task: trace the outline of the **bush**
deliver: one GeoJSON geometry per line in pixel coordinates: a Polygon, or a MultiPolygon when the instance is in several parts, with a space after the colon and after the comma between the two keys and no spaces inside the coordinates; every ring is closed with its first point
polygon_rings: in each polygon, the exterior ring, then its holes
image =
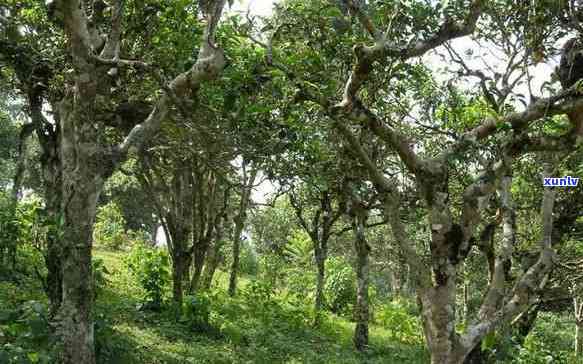
{"type": "Polygon", "coordinates": [[[169,260],[166,251],[140,244],[135,246],[124,260],[131,274],[135,276],[138,282],[144,291],[143,299],[146,301],[146,307],[155,310],[159,310],[162,305],[164,293],[169,283],[170,278],[169,267],[169,260]]]}
{"type": "Polygon", "coordinates": [[[574,363],[574,326],[569,315],[554,313],[540,312],[535,326],[526,338],[522,348],[517,348],[518,355],[514,352],[510,352],[510,357],[516,357],[516,363],[532,364],[543,363],[574,363]]]}
{"type": "Polygon", "coordinates": [[[105,287],[108,282],[106,275],[110,273],[105,266],[103,259],[96,258],[92,260],[93,282],[93,291],[94,299],[96,300],[98,296],[102,293],[105,287]]]}
{"type": "Polygon", "coordinates": [[[391,340],[395,340],[403,343],[423,345],[423,338],[422,333],[423,331],[419,317],[411,312],[412,310],[411,305],[408,301],[399,299],[391,302],[378,308],[376,315],[377,322],[386,328],[390,330],[390,336],[391,340]]]}
{"type": "Polygon", "coordinates": [[[93,236],[95,244],[113,250],[118,250],[125,246],[129,245],[129,238],[125,230],[125,220],[122,214],[121,210],[115,202],[109,202],[109,203],[99,208],[97,213],[93,236]]]}
{"type": "Polygon", "coordinates": [[[282,257],[276,254],[265,254],[260,256],[259,270],[261,280],[269,282],[270,285],[274,287],[278,285],[283,279],[287,272],[285,269],[285,262],[282,257]]]}
{"type": "MultiPolygon", "coordinates": [[[[8,196],[0,191],[0,256],[6,262],[10,259],[14,260],[16,257],[16,249],[19,238],[19,222],[15,214],[15,206],[8,196]]],[[[0,269],[6,269],[5,264],[1,264],[0,269]]]]}
{"type": "Polygon", "coordinates": [[[241,243],[241,252],[239,264],[239,269],[241,274],[245,274],[253,276],[257,275],[258,269],[258,264],[257,255],[255,251],[248,241],[244,240],[241,243]]]}
{"type": "Polygon", "coordinates": [[[47,306],[37,301],[27,301],[15,309],[3,309],[0,313],[0,363],[51,363],[53,354],[50,350],[50,335],[48,319],[47,306]]]}
{"type": "Polygon", "coordinates": [[[48,235],[51,231],[55,230],[53,223],[48,220],[45,211],[42,207],[42,202],[38,197],[32,196],[15,204],[8,196],[0,192],[0,257],[4,260],[0,266],[0,272],[13,276],[15,272],[23,273],[28,275],[35,274],[40,264],[30,265],[29,257],[37,260],[40,252],[44,249],[48,235]],[[23,260],[20,265],[18,260],[23,260]]]}
{"type": "Polygon", "coordinates": [[[211,302],[208,296],[204,293],[200,293],[196,295],[189,295],[184,297],[182,317],[181,321],[188,324],[192,331],[207,332],[211,327],[210,323],[211,307],[211,302]]]}
{"type": "Polygon", "coordinates": [[[253,308],[253,314],[267,325],[271,323],[275,317],[277,311],[279,311],[279,304],[276,300],[274,287],[269,281],[257,280],[252,280],[245,288],[242,292],[242,296],[249,307],[253,308]]]}
{"type": "Polygon", "coordinates": [[[285,271],[286,287],[286,291],[292,300],[303,305],[313,305],[313,294],[315,290],[315,283],[314,274],[307,273],[306,268],[294,267],[295,268],[290,268],[285,271]]]}
{"type": "Polygon", "coordinates": [[[348,317],[352,315],[356,295],[355,274],[352,267],[344,259],[337,257],[328,258],[327,271],[328,275],[324,291],[325,298],[328,309],[333,312],[348,317]]]}

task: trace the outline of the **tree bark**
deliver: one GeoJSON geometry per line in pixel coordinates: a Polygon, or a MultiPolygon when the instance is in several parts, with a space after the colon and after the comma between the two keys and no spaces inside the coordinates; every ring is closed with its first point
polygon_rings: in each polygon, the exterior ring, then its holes
{"type": "Polygon", "coordinates": [[[247,210],[253,186],[258,172],[257,168],[254,168],[251,172],[249,176],[247,176],[246,163],[244,160],[243,165],[243,188],[240,201],[238,215],[234,218],[235,224],[235,229],[233,237],[233,256],[230,273],[229,282],[228,293],[231,297],[235,296],[237,288],[237,280],[239,271],[240,251],[240,246],[242,234],[247,215],[247,210]]]}
{"type": "Polygon", "coordinates": [[[314,307],[314,320],[313,324],[315,327],[319,327],[321,323],[321,312],[322,312],[325,300],[324,296],[325,280],[325,264],[327,257],[327,252],[322,246],[322,242],[318,242],[317,240],[312,242],[316,245],[315,246],[314,253],[315,257],[317,272],[316,283],[316,287],[314,307]]]}
{"type": "Polygon", "coordinates": [[[222,259],[220,252],[220,247],[222,244],[218,245],[216,243],[212,250],[207,263],[205,266],[202,281],[202,285],[203,289],[208,290],[211,288],[214,275],[219,264],[222,259]]]}
{"type": "Polygon", "coordinates": [[[243,227],[243,217],[240,213],[235,219],[235,231],[233,239],[232,261],[231,265],[229,281],[228,293],[231,297],[235,296],[237,288],[237,281],[239,268],[240,254],[240,244],[243,227]]]}
{"type": "Polygon", "coordinates": [[[455,301],[455,278],[447,278],[446,284],[434,286],[422,293],[421,301],[423,326],[427,344],[431,355],[431,364],[457,364],[462,363],[463,359],[456,351],[457,340],[455,330],[455,308],[453,304],[455,301]]]}
{"type": "Polygon", "coordinates": [[[98,191],[90,185],[85,189],[78,185],[65,192],[68,202],[64,210],[65,215],[63,263],[63,298],[59,313],[61,336],[64,342],[62,363],[95,363],[95,357],[93,337],[92,306],[93,301],[91,258],[93,221],[95,217],[95,206],[97,202],[98,191]]]}
{"type": "Polygon", "coordinates": [[[356,215],[353,219],[353,228],[355,232],[355,248],[357,255],[357,264],[356,268],[357,282],[357,297],[355,309],[355,315],[356,323],[353,341],[357,350],[362,351],[368,347],[369,337],[369,298],[368,294],[369,282],[369,259],[370,247],[367,243],[364,230],[365,217],[356,215]]]}
{"type": "Polygon", "coordinates": [[[46,288],[49,301],[49,317],[54,318],[60,307],[62,300],[63,275],[61,261],[61,242],[59,238],[59,220],[58,222],[61,201],[59,185],[53,188],[49,188],[45,181],[46,191],[45,195],[47,214],[52,223],[52,231],[49,232],[47,239],[47,244],[45,256],[45,264],[47,268],[46,288]]]}
{"type": "Polygon", "coordinates": [[[207,264],[205,266],[202,281],[202,285],[203,289],[208,290],[210,289],[215,272],[219,264],[222,259],[221,253],[221,249],[224,244],[223,241],[223,217],[221,217],[219,222],[216,228],[214,242],[210,251],[207,264]]]}
{"type": "Polygon", "coordinates": [[[190,284],[190,292],[193,293],[198,290],[199,284],[205,263],[205,261],[209,247],[208,237],[204,237],[201,241],[197,242],[194,247],[194,267],[190,284]]]}
{"type": "Polygon", "coordinates": [[[62,167],[62,188],[61,211],[63,215],[62,268],[62,303],[58,314],[60,335],[63,342],[62,362],[66,364],[81,363],[93,364],[95,360],[92,312],[93,301],[92,252],[92,236],[97,204],[105,179],[112,171],[112,158],[98,142],[97,130],[93,126],[91,118],[93,114],[93,94],[96,81],[93,77],[88,76],[85,83],[79,81],[76,90],[71,92],[61,101],[59,113],[61,120],[61,135],[60,152],[62,167]]]}
{"type": "Polygon", "coordinates": [[[185,278],[187,274],[188,268],[190,264],[190,254],[186,253],[182,251],[175,251],[173,255],[172,267],[173,269],[172,273],[173,285],[173,300],[177,307],[181,307],[183,302],[184,290],[183,286],[185,278]]]}
{"type": "Polygon", "coordinates": [[[152,224],[150,232],[150,238],[152,247],[156,247],[157,245],[157,237],[158,229],[160,226],[157,222],[153,224],[152,224]]]}

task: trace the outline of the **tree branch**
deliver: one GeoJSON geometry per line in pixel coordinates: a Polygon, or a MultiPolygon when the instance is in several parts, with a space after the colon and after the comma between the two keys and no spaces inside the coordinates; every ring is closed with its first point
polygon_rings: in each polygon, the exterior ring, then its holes
{"type": "Polygon", "coordinates": [[[223,50],[215,47],[213,43],[216,26],[222,12],[225,0],[218,0],[213,3],[214,5],[207,15],[207,24],[205,30],[205,36],[196,63],[187,71],[177,76],[168,86],[169,91],[160,98],[149,115],[144,122],[137,125],[133,128],[122,143],[117,147],[117,151],[120,155],[120,159],[124,159],[131,151],[139,150],[159,129],[162,121],[168,114],[170,103],[174,95],[179,98],[185,97],[189,91],[194,93],[198,90],[203,82],[216,78],[225,66],[226,62],[223,50]]]}
{"type": "MultiPolygon", "coordinates": [[[[396,47],[384,37],[378,37],[373,46],[357,45],[353,48],[356,59],[356,63],[345,85],[342,102],[336,107],[350,109],[357,98],[358,92],[372,71],[373,62],[382,60],[388,57],[396,57],[404,61],[410,58],[418,57],[452,39],[468,35],[473,32],[478,19],[481,14],[485,0],[473,0],[470,6],[470,12],[465,20],[460,23],[456,23],[449,20],[443,23],[438,32],[424,41],[420,41],[402,48],[396,47]]],[[[370,31],[376,34],[373,27],[370,31]]]]}
{"type": "Polygon", "coordinates": [[[399,155],[407,167],[412,173],[416,173],[421,166],[421,162],[405,137],[394,129],[388,126],[376,115],[372,111],[368,109],[358,100],[348,112],[344,109],[333,107],[329,114],[332,118],[336,119],[341,115],[348,118],[353,121],[367,125],[373,133],[393,148],[399,155]]]}
{"type": "MultiPolygon", "coordinates": [[[[501,270],[498,270],[498,261],[496,275],[498,275],[495,288],[491,283],[488,296],[480,310],[481,321],[471,326],[466,333],[462,336],[461,341],[466,347],[472,347],[488,333],[504,322],[510,321],[530,305],[538,300],[538,296],[534,293],[547,282],[545,278],[552,267],[555,254],[552,245],[553,211],[556,191],[549,187],[545,187],[541,204],[543,228],[543,237],[538,261],[525,272],[512,289],[511,297],[501,308],[497,309],[504,296],[504,288],[502,283],[501,270]],[[497,291],[492,294],[493,289],[497,291]]],[[[508,257],[512,250],[511,244],[514,244],[514,230],[513,221],[504,220],[505,236],[501,255],[508,257]]],[[[553,169],[550,163],[544,163],[543,178],[552,175],[553,169]]],[[[510,184],[507,179],[504,185],[504,191],[510,191],[510,184]]],[[[513,218],[509,214],[508,218],[513,218]]]]}
{"type": "Polygon", "coordinates": [[[355,16],[359,21],[367,32],[373,37],[373,39],[377,40],[381,39],[382,35],[375,27],[370,17],[366,14],[362,8],[362,5],[358,4],[353,0],[347,0],[346,2],[350,15],[355,16]]]}
{"type": "Polygon", "coordinates": [[[94,53],[94,47],[88,27],[88,22],[84,7],[79,0],[63,0],[61,4],[63,11],[63,15],[65,27],[65,31],[69,39],[74,61],[77,67],[87,67],[89,58],[94,53]]]}
{"type": "Polygon", "coordinates": [[[525,110],[498,117],[488,117],[479,125],[471,130],[463,134],[459,140],[441,153],[438,159],[443,160],[447,160],[450,156],[461,152],[463,149],[477,141],[484,139],[498,132],[503,125],[507,125],[511,128],[519,131],[527,127],[533,122],[542,118],[557,115],[565,114],[583,108],[583,97],[579,96],[573,98],[569,97],[578,95],[577,88],[573,86],[568,89],[548,98],[537,99],[529,104],[525,110]]]}
{"type": "Polygon", "coordinates": [[[111,28],[109,33],[104,47],[100,55],[100,57],[107,59],[116,59],[119,57],[120,47],[122,18],[124,5],[124,0],[115,0],[115,3],[113,7],[111,19],[111,28]]]}

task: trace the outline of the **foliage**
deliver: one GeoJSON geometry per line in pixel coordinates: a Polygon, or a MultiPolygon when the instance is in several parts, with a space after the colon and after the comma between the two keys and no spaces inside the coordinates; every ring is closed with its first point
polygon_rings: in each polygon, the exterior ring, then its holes
{"type": "Polygon", "coordinates": [[[249,302],[255,302],[258,306],[258,311],[265,309],[270,303],[274,294],[274,287],[269,282],[255,279],[250,282],[242,293],[242,296],[249,302]]]}
{"type": "Polygon", "coordinates": [[[190,328],[195,331],[209,331],[210,327],[210,321],[211,309],[210,298],[204,293],[197,293],[199,294],[185,296],[184,299],[181,322],[187,323],[190,328]]]}
{"type": "Polygon", "coordinates": [[[119,171],[113,174],[110,179],[106,182],[101,199],[103,204],[114,202],[120,208],[125,224],[125,229],[132,231],[138,231],[143,230],[149,232],[153,231],[157,223],[156,216],[152,213],[156,210],[153,205],[152,196],[148,194],[146,190],[142,188],[137,178],[133,175],[128,174],[128,170],[136,173],[137,168],[135,160],[131,160],[123,164],[124,173],[119,171]]]}
{"type": "MultiPolygon", "coordinates": [[[[348,1],[292,0],[280,1],[269,18],[229,13],[218,25],[216,44],[224,50],[229,65],[214,82],[184,90],[189,99],[184,102],[163,87],[171,77],[193,66],[203,32],[200,7],[207,2],[129,0],[124,3],[120,57],[145,61],[149,67],[98,66],[108,81],[96,90],[94,126],[103,145],[124,141],[125,130],[108,124],[122,123],[118,107],[135,101],[146,116],[152,110],[169,111],[161,131],[146,149],[167,185],[154,186],[147,194],[136,177],[124,172],[137,167],[128,162],[108,179],[93,231],[96,247],[110,249],[108,259],[93,261],[93,289],[100,311],[94,323],[99,360],[113,361],[122,350],[140,348],[134,362],[425,362],[418,308],[406,298],[376,303],[375,292],[394,278],[410,288],[412,274],[399,274],[406,264],[384,230],[371,245],[371,274],[378,280],[370,289],[375,321],[371,323],[371,353],[355,353],[350,349],[351,317],[356,294],[352,240],[335,236],[329,242],[326,274],[324,328],[307,327],[315,285],[312,243],[298,225],[287,198],[279,198],[272,208],[255,209],[249,228],[253,243],[242,244],[240,272],[244,274],[239,297],[227,298],[219,281],[217,290],[186,297],[181,313],[184,325],[164,321],[164,313],[137,310],[137,300],[158,311],[163,305],[170,278],[168,253],[146,246],[144,238],[126,228],[150,230],[160,217],[170,226],[176,219],[154,215],[153,197],[157,197],[157,214],[194,207],[185,222],[203,225],[204,194],[175,199],[153,196],[172,184],[193,187],[198,183],[174,180],[165,168],[177,161],[194,161],[228,186],[237,186],[235,160],[243,158],[260,163],[269,179],[299,192],[306,227],[320,216],[314,195],[339,188],[350,177],[373,186],[376,172],[390,179],[402,199],[403,210],[396,212],[420,257],[442,251],[426,243],[432,232],[431,220],[439,215],[427,210],[435,195],[422,202],[414,183],[444,172],[447,207],[444,211],[463,223],[471,213],[464,189],[475,180],[475,174],[499,159],[503,137],[516,137],[511,146],[521,156],[514,161],[512,193],[517,206],[517,241],[508,279],[527,269],[519,255],[539,247],[542,228],[537,211],[541,193],[539,158],[520,149],[541,136],[564,137],[574,128],[564,115],[546,115],[534,124],[520,119],[537,117],[538,105],[522,114],[519,103],[535,102],[553,87],[531,90],[536,66],[547,55],[558,54],[556,46],[581,25],[571,2],[540,0],[526,6],[519,1],[484,1],[476,31],[462,42],[475,44],[458,59],[440,47],[415,60],[408,57],[432,48],[451,33],[469,12],[469,0],[411,1],[380,0],[376,1],[348,1]],[[445,150],[453,150],[444,165],[421,176],[429,158],[445,150]],[[374,167],[353,157],[355,144],[360,144],[374,167]],[[342,121],[358,140],[349,144],[337,127],[342,121]],[[435,53],[457,69],[435,69],[435,53]],[[491,122],[467,138],[461,136],[490,117],[491,122]],[[224,336],[209,338],[210,327],[218,327],[224,336]],[[122,257],[125,264],[110,270],[109,264],[122,257]],[[417,152],[420,164],[404,160],[417,152]],[[164,109],[153,105],[159,99],[167,101],[164,109]],[[500,116],[510,111],[512,124],[500,116]],[[499,105],[492,105],[492,96],[500,99],[499,105]],[[499,134],[483,138],[492,130],[499,134]]],[[[22,103],[27,114],[37,102],[51,119],[36,135],[68,136],[67,123],[60,124],[55,102],[70,92],[66,89],[88,75],[76,73],[60,20],[48,21],[50,4],[29,0],[6,0],[0,7],[0,89],[0,134],[0,279],[12,282],[43,277],[42,258],[48,237],[60,234],[61,221],[48,221],[43,201],[36,198],[14,202],[8,192],[15,165],[19,124],[7,108],[22,103]]],[[[494,354],[509,352],[521,363],[564,362],[570,359],[573,325],[562,315],[552,314],[542,317],[521,348],[502,330],[487,336],[482,345],[494,354]]],[[[1,321],[3,353],[24,361],[42,362],[43,358],[32,344],[37,339],[39,349],[48,345],[41,331],[32,332],[45,315],[38,300],[25,299],[6,306],[12,320],[1,321]]],[[[486,247],[476,243],[474,248],[456,272],[457,297],[470,316],[478,310],[488,284],[486,247]]],[[[582,254],[578,224],[558,222],[554,226],[571,234],[561,255],[579,258],[582,254]]],[[[89,25],[109,30],[110,2],[94,1],[89,25]],[[99,14],[98,5],[106,4],[105,14],[99,14]]],[[[500,201],[494,197],[478,200],[478,205],[490,205],[474,217],[494,220],[500,201]]],[[[551,114],[563,112],[571,101],[563,95],[544,107],[551,114]]],[[[579,206],[568,192],[557,192],[568,197],[554,211],[559,219],[561,205],[579,206]]],[[[580,161],[560,171],[579,176],[583,165],[580,161]]],[[[344,197],[334,194],[332,205],[343,215],[344,197]]],[[[478,224],[462,228],[473,233],[465,242],[475,242],[478,224]]],[[[492,241],[498,253],[501,227],[497,225],[492,241]]],[[[0,286],[1,291],[26,289],[20,285],[0,286]]],[[[348,228],[342,217],[332,230],[348,228]]],[[[457,40],[447,41],[448,51],[458,48],[457,40]]],[[[39,159],[27,171],[39,170],[39,159]]],[[[192,226],[187,235],[204,229],[192,226]]],[[[314,225],[312,237],[323,231],[314,225]]],[[[117,162],[115,147],[110,156],[117,162]]]]}
{"type": "Polygon", "coordinates": [[[0,191],[0,251],[4,263],[0,269],[8,269],[6,275],[13,275],[17,272],[30,275],[40,275],[44,268],[43,255],[47,239],[52,235],[59,234],[58,222],[51,221],[47,216],[41,200],[33,194],[25,199],[15,202],[0,191]]]}
{"type": "Polygon", "coordinates": [[[13,179],[17,155],[18,133],[18,125],[10,120],[10,116],[3,110],[4,106],[0,101],[0,188],[5,189],[13,179]]]}
{"type": "Polygon", "coordinates": [[[93,285],[93,289],[94,299],[96,299],[103,291],[108,282],[106,275],[110,273],[105,265],[103,260],[98,258],[92,260],[93,285]]]}
{"type": "Polygon", "coordinates": [[[274,252],[279,252],[283,249],[290,239],[295,227],[295,219],[287,198],[279,198],[274,203],[274,208],[259,208],[254,210],[249,222],[253,242],[259,253],[274,252]]]}
{"type": "Polygon", "coordinates": [[[138,281],[144,291],[142,299],[146,301],[146,307],[156,310],[160,309],[163,302],[164,293],[169,283],[170,276],[169,269],[169,259],[166,252],[152,247],[148,247],[142,244],[139,244],[134,246],[128,255],[124,259],[126,266],[131,273],[138,281]]]}
{"type": "Polygon", "coordinates": [[[259,262],[259,275],[261,279],[267,282],[274,287],[275,287],[285,279],[286,273],[285,261],[281,255],[277,254],[261,254],[259,262]]]}
{"type": "Polygon", "coordinates": [[[569,315],[561,315],[549,313],[541,313],[537,320],[537,324],[533,330],[526,338],[523,347],[515,346],[513,355],[516,359],[515,362],[520,364],[575,363],[574,354],[572,344],[574,341],[574,329],[570,323],[572,321],[569,315]]]}
{"type": "Polygon", "coordinates": [[[98,210],[94,227],[94,241],[96,245],[116,250],[128,245],[128,237],[125,230],[125,220],[119,207],[115,202],[111,202],[101,207],[98,210]]]}
{"type": "Polygon", "coordinates": [[[49,325],[46,305],[37,301],[26,301],[14,309],[3,308],[0,312],[0,362],[5,363],[51,363],[53,354],[50,350],[50,340],[49,325]]]}
{"type": "Polygon", "coordinates": [[[16,248],[18,243],[20,231],[20,223],[15,214],[14,204],[6,194],[0,191],[0,248],[2,252],[2,258],[7,260],[8,256],[11,255],[15,260],[16,248]]]}
{"type": "Polygon", "coordinates": [[[411,312],[411,304],[405,300],[401,299],[396,299],[380,307],[378,310],[375,318],[377,322],[388,329],[390,333],[389,337],[394,340],[404,343],[416,344],[420,344],[423,342],[422,327],[418,316],[411,312]]]}
{"type": "Polygon", "coordinates": [[[303,230],[298,229],[294,229],[292,233],[288,243],[284,246],[283,253],[286,258],[294,264],[302,267],[306,267],[310,264],[313,257],[313,247],[312,242],[310,238],[307,233],[303,230]]]}
{"type": "Polygon", "coordinates": [[[241,243],[240,262],[239,260],[240,266],[240,271],[242,274],[246,274],[254,276],[258,273],[259,264],[258,261],[258,257],[256,252],[251,244],[246,240],[242,240],[241,243]]]}
{"type": "Polygon", "coordinates": [[[335,313],[348,316],[352,314],[354,304],[356,295],[355,274],[351,265],[341,258],[333,257],[327,261],[327,272],[328,276],[326,282],[324,293],[328,309],[335,313]]]}

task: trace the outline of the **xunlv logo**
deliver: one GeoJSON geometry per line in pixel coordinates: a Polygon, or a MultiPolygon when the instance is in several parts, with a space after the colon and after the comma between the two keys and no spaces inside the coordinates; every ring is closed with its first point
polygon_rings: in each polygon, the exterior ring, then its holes
{"type": "Polygon", "coordinates": [[[555,177],[544,178],[544,182],[543,186],[572,186],[574,187],[578,185],[579,179],[580,178],[574,178],[570,176],[565,176],[567,177],[563,177],[559,178],[555,177]]]}

